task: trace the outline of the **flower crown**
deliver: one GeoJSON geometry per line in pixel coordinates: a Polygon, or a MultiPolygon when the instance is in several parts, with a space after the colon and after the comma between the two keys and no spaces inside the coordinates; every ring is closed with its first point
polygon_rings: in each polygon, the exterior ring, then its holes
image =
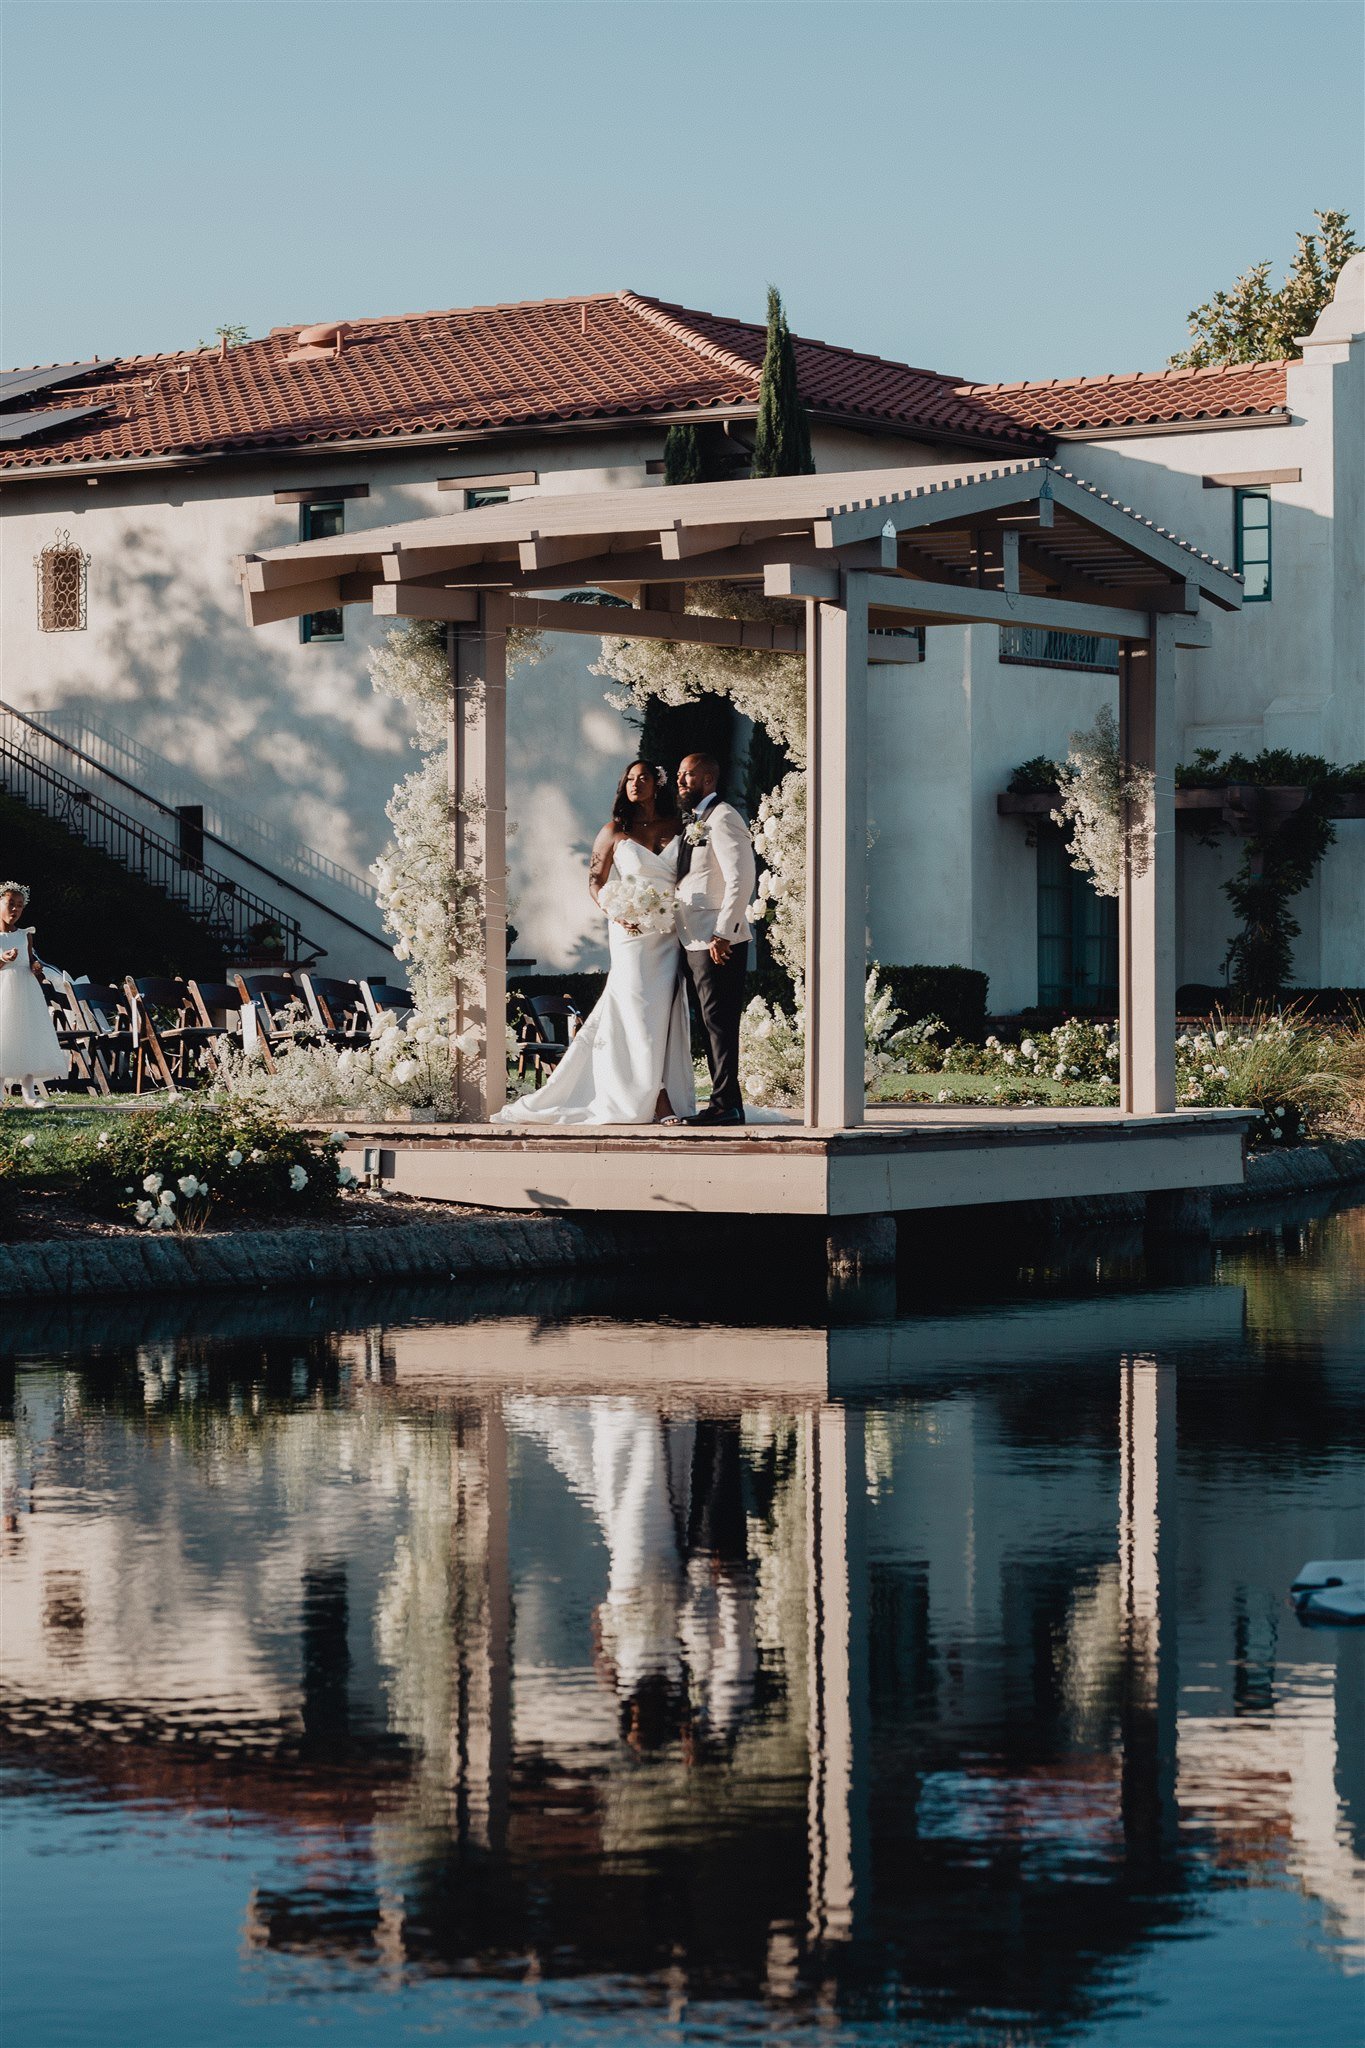
{"type": "Polygon", "coordinates": [[[15,880],[7,880],[0,883],[0,898],[12,893],[20,896],[24,905],[28,904],[31,892],[27,886],[15,880]]]}

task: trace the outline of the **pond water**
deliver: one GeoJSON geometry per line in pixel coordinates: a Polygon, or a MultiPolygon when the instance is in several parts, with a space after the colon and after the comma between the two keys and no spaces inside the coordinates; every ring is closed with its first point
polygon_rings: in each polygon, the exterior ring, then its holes
{"type": "Polygon", "coordinates": [[[3,1329],[3,1989],[9,2039],[38,2044],[517,2044],[802,2042],[988,2048],[1057,2041],[1151,2048],[1272,2041],[1358,2048],[1365,1986],[1365,1631],[1304,1627],[1286,1595],[1303,1561],[1360,1554],[1365,1372],[1365,1207],[1255,1224],[1173,1268],[1116,1239],[1047,1254],[946,1239],[913,1277],[824,1306],[766,1263],[733,1301],[650,1274],[557,1286],[36,1310],[3,1329]]]}

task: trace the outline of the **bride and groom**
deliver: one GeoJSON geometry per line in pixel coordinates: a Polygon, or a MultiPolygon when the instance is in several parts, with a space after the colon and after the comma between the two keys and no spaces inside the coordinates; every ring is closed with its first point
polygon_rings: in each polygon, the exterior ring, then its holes
{"type": "Polygon", "coordinates": [[[738,810],[718,796],[719,764],[707,754],[691,754],[678,767],[676,799],[664,769],[640,760],[631,763],[618,784],[611,820],[596,837],[589,868],[589,894],[609,915],[610,968],[606,988],[544,1088],[508,1104],[493,1120],[524,1125],[638,1124],[743,1125],[745,1118],[739,1076],[739,1037],[751,930],[746,916],[757,878],[749,828],[738,810]],[[712,1093],[706,1106],[696,1109],[688,1012],[689,990],[704,1032],[712,1093]],[[661,906],[646,922],[627,915],[631,901],[661,906]]]}

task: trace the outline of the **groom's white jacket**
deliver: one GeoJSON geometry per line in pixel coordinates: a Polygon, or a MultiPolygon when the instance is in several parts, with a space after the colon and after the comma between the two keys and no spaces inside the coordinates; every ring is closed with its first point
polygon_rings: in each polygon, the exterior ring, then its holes
{"type": "Polygon", "coordinates": [[[720,799],[709,805],[699,820],[685,822],[684,832],[700,830],[700,842],[692,844],[689,870],[678,883],[679,933],[685,950],[705,951],[716,936],[738,945],[753,937],[746,913],[756,888],[756,862],[748,826],[738,809],[720,799]]]}

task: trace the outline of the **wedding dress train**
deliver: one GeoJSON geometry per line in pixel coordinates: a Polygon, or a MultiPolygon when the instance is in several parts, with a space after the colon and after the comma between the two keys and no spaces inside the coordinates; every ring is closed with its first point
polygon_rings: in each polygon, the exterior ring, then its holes
{"type": "MultiPolygon", "coordinates": [[[[673,1114],[691,1115],[696,1105],[688,1013],[679,940],[673,933],[630,935],[614,920],[609,925],[610,968],[603,996],[581,1027],[546,1085],[515,1100],[494,1115],[493,1122],[531,1125],[648,1124],[654,1121],[660,1090],[666,1091],[673,1114]]],[[[623,878],[641,878],[671,892],[676,886],[680,838],[658,853],[627,838],[616,844],[612,865],[623,878]]]]}

